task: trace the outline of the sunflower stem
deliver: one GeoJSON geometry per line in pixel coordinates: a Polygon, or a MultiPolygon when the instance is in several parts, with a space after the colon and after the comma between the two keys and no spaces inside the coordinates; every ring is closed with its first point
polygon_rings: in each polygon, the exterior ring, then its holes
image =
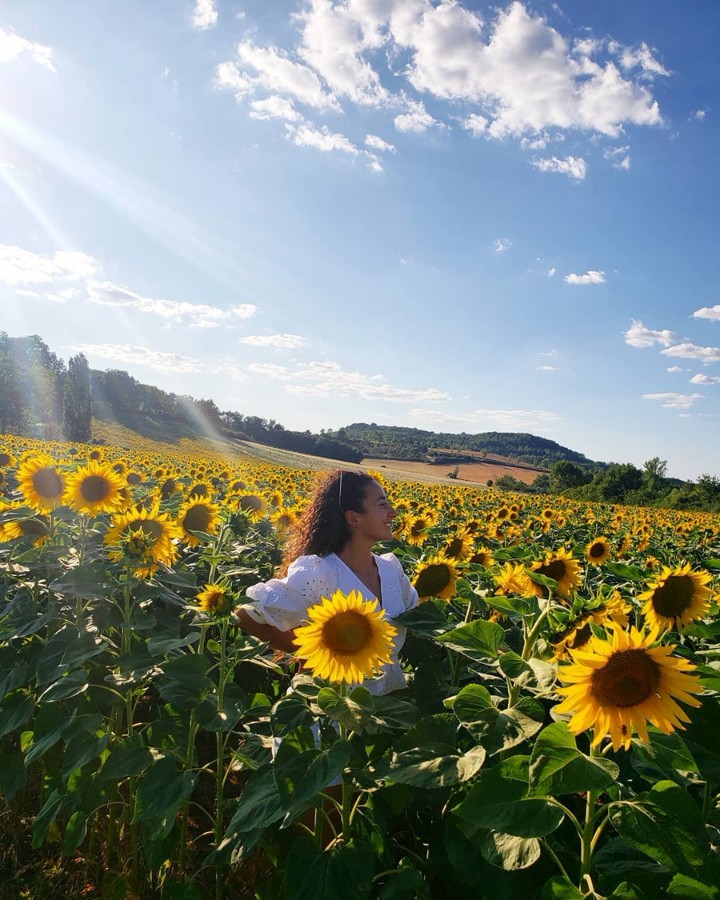
{"type": "MultiPolygon", "coordinates": [[[[550,611],[551,599],[551,591],[549,594],[545,607],[541,611],[538,617],[532,627],[525,635],[521,657],[523,661],[527,661],[531,658],[534,647],[543,625],[550,611]]],[[[508,709],[512,708],[516,703],[519,695],[520,687],[517,681],[508,681],[508,709]]]]}
{"type": "MultiPolygon", "coordinates": [[[[341,833],[340,838],[345,844],[349,841],[351,826],[351,812],[353,803],[352,792],[352,785],[343,778],[341,789],[341,833]]],[[[341,740],[347,741],[349,732],[347,726],[340,722],[340,732],[341,740]]],[[[348,697],[348,686],[344,681],[340,685],[339,693],[341,697],[348,697]]]]}
{"type": "Polygon", "coordinates": [[[704,786],[702,811],[703,821],[707,822],[708,817],[712,803],[712,786],[710,782],[706,781],[704,786]]]}
{"type": "MultiPolygon", "coordinates": [[[[463,655],[456,651],[452,666],[451,681],[451,687],[455,688],[459,687],[463,664],[463,655]]],[[[471,600],[468,600],[468,604],[465,613],[463,624],[467,624],[472,621],[474,613],[474,608],[471,600]]]]}
{"type": "MultiPolygon", "coordinates": [[[[581,869],[579,885],[579,889],[582,890],[583,883],[590,878],[595,833],[594,830],[595,806],[600,792],[593,790],[588,790],[586,797],[586,803],[585,826],[583,830],[581,841],[581,869]]],[[[595,757],[599,756],[598,749],[591,744],[590,751],[590,756],[595,757]]]]}
{"type": "Polygon", "coordinates": [[[548,854],[555,863],[564,877],[569,881],[571,880],[565,868],[555,852],[547,839],[541,838],[540,842],[542,846],[547,852],[548,854]]]}

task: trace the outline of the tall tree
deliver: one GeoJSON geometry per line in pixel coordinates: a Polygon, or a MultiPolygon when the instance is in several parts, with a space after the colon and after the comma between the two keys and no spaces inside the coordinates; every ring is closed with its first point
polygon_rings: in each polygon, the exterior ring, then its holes
{"type": "Polygon", "coordinates": [[[69,359],[65,385],[63,409],[63,429],[66,439],[73,441],[86,442],[91,439],[91,420],[92,412],[90,376],[90,372],[87,359],[82,353],[69,359]]]}

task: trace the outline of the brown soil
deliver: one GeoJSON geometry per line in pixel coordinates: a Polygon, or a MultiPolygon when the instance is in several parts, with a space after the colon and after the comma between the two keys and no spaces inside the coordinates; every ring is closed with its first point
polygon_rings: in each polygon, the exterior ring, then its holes
{"type": "MultiPolygon", "coordinates": [[[[457,463],[458,471],[457,482],[468,482],[485,485],[489,479],[493,481],[504,475],[508,475],[526,484],[530,484],[546,470],[531,467],[526,464],[522,466],[507,464],[499,462],[479,462],[457,463]]],[[[452,472],[457,464],[451,463],[434,464],[396,460],[364,458],[362,462],[363,466],[378,470],[389,469],[395,474],[404,473],[409,477],[430,476],[440,477],[446,481],[448,472],[452,472]]]]}

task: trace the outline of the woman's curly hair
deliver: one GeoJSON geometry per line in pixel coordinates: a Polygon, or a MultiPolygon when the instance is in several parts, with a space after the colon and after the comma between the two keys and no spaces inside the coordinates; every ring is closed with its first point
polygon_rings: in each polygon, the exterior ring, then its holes
{"type": "Polygon", "coordinates": [[[299,556],[312,555],[323,557],[341,550],[352,536],[345,515],[347,511],[363,512],[367,489],[374,479],[366,473],[343,470],[329,472],[318,484],[310,502],[295,527],[285,550],[280,575],[286,574],[289,565],[299,556]]]}

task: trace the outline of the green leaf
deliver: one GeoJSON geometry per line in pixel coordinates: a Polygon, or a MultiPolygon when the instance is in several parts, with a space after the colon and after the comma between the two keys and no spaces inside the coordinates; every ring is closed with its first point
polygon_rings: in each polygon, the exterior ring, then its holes
{"type": "Polygon", "coordinates": [[[104,599],[110,597],[117,588],[117,582],[109,577],[107,566],[100,560],[88,564],[77,566],[68,570],[59,578],[53,581],[49,586],[49,591],[72,598],[81,597],[87,599],[104,599]]]}
{"type": "Polygon", "coordinates": [[[430,789],[449,786],[466,781],[475,776],[485,762],[487,752],[480,746],[473,747],[467,754],[440,754],[431,744],[417,747],[394,755],[387,769],[387,775],[391,781],[420,788],[430,789]]]}
{"type": "Polygon", "coordinates": [[[38,703],[50,703],[68,699],[85,692],[89,688],[88,678],[88,674],[85,669],[81,668],[75,670],[60,678],[48,687],[38,698],[38,703]]]}
{"type": "Polygon", "coordinates": [[[514,652],[508,651],[499,657],[499,666],[504,675],[522,685],[532,684],[535,679],[534,671],[527,661],[523,660],[521,656],[514,652]]]}
{"type": "Polygon", "coordinates": [[[717,900],[720,896],[720,889],[716,886],[707,885],[691,877],[681,874],[676,874],[667,889],[666,897],[682,898],[680,900],[717,900]]]}
{"type": "Polygon", "coordinates": [[[378,900],[416,900],[430,897],[429,887],[421,872],[409,865],[401,868],[399,872],[393,874],[385,880],[378,895],[378,900]]]}
{"type": "Polygon", "coordinates": [[[293,842],[286,860],[285,894],[286,900],[337,900],[341,897],[345,900],[366,900],[370,895],[374,865],[374,855],[368,844],[351,841],[346,844],[340,844],[327,851],[321,851],[310,837],[303,837],[293,842]]]}
{"type": "Polygon", "coordinates": [[[538,732],[542,727],[545,717],[545,712],[542,704],[532,698],[522,697],[514,707],[502,711],[492,707],[476,714],[477,718],[472,722],[465,723],[466,727],[491,755],[517,746],[538,732]]]}
{"type": "Polygon", "coordinates": [[[635,581],[643,581],[646,576],[645,572],[641,569],[635,566],[631,566],[620,562],[608,561],[604,564],[604,568],[612,574],[620,578],[635,581]]]}
{"type": "Polygon", "coordinates": [[[670,781],[661,781],[634,803],[625,803],[614,808],[610,813],[611,821],[622,838],[627,842],[672,871],[693,875],[696,868],[702,865],[709,852],[709,846],[700,810],[684,789],[670,781]]]}
{"type": "Polygon", "coordinates": [[[543,799],[526,797],[527,782],[509,776],[509,769],[501,765],[480,772],[477,781],[454,811],[460,818],[474,826],[525,838],[542,837],[554,831],[560,824],[565,816],[562,810],[543,799]]]}
{"type": "Polygon", "coordinates": [[[567,878],[563,876],[555,876],[544,884],[541,895],[541,900],[583,900],[585,895],[567,878]]]}
{"type": "Polygon", "coordinates": [[[504,629],[496,623],[481,619],[477,619],[436,637],[435,640],[447,647],[473,659],[498,658],[498,649],[505,635],[504,629]]]}
{"type": "Polygon", "coordinates": [[[124,740],[114,747],[104,762],[100,775],[101,778],[118,782],[126,778],[142,774],[152,763],[154,758],[152,752],[142,744],[140,737],[134,736],[124,740]]]}
{"type": "Polygon", "coordinates": [[[412,727],[418,719],[420,714],[416,706],[412,703],[386,695],[373,696],[373,713],[372,720],[374,725],[381,731],[406,731],[412,727]]]}
{"type": "Polygon", "coordinates": [[[182,656],[165,662],[161,667],[166,677],[158,682],[157,686],[161,696],[179,709],[185,709],[199,704],[208,690],[214,688],[214,683],[206,674],[212,662],[204,656],[193,653],[187,653],[182,656]]]}
{"type": "Polygon", "coordinates": [[[25,755],[25,764],[28,765],[45,754],[52,746],[60,740],[63,735],[70,727],[76,715],[75,711],[68,717],[67,712],[60,707],[51,705],[42,707],[36,718],[34,730],[32,734],[32,743],[25,755]]]}
{"type": "Polygon", "coordinates": [[[373,697],[367,689],[359,687],[354,689],[348,696],[342,696],[333,688],[328,687],[320,690],[317,697],[317,703],[322,711],[345,727],[351,729],[360,730],[371,720],[374,708],[373,697]]]}
{"type": "Polygon", "coordinates": [[[273,769],[278,794],[286,810],[284,828],[288,825],[311,805],[321,791],[340,778],[350,759],[351,749],[349,742],[338,740],[325,752],[315,749],[298,752],[287,737],[283,739],[275,759],[273,769]]]}
{"type": "Polygon", "coordinates": [[[89,816],[85,811],[76,811],[70,817],[64,830],[63,845],[63,854],[68,855],[73,854],[81,845],[86,836],[89,816]]]}
{"type": "Polygon", "coordinates": [[[392,623],[406,628],[410,631],[427,635],[436,635],[447,631],[451,626],[447,618],[447,605],[444,601],[436,600],[428,600],[408,611],[392,619],[392,623]]]}
{"type": "Polygon", "coordinates": [[[487,605],[511,617],[515,618],[530,614],[533,610],[533,600],[528,598],[516,597],[510,598],[504,595],[495,595],[481,598],[487,605]]]}
{"type": "Polygon", "coordinates": [[[282,818],[285,814],[285,809],[277,790],[272,769],[268,768],[254,776],[247,783],[227,830],[226,839],[232,839],[243,832],[258,831],[265,828],[282,818]]]}
{"type": "Polygon", "coordinates": [[[2,765],[0,765],[0,794],[8,803],[25,784],[27,780],[27,772],[25,766],[23,757],[21,753],[12,753],[4,751],[2,755],[2,765]]]}
{"type": "Polygon", "coordinates": [[[174,760],[169,758],[162,758],[154,763],[147,769],[138,786],[135,821],[146,821],[152,819],[162,819],[167,820],[173,818],[182,804],[191,796],[198,776],[192,772],[179,770],[174,760]]]}
{"type": "Polygon", "coordinates": [[[583,791],[608,789],[614,785],[619,774],[619,767],[613,762],[604,758],[587,756],[578,750],[575,739],[564,722],[556,722],[545,728],[536,738],[530,761],[529,777],[530,785],[541,789],[543,793],[554,795],[572,793],[583,791]]]}
{"type": "Polygon", "coordinates": [[[68,778],[73,771],[80,768],[92,760],[99,758],[109,743],[110,736],[106,734],[96,737],[81,733],[74,735],[66,747],[64,752],[62,773],[64,780],[68,778]]]}
{"type": "Polygon", "coordinates": [[[216,732],[225,732],[233,729],[242,716],[246,705],[246,695],[240,686],[230,683],[225,686],[222,708],[218,708],[218,696],[215,690],[209,693],[197,708],[196,717],[200,726],[207,731],[216,732]]]}
{"type": "Polygon", "coordinates": [[[57,789],[52,791],[39,811],[34,820],[31,828],[32,836],[32,846],[36,848],[40,847],[44,842],[49,828],[60,812],[63,804],[64,798],[57,789]]]}
{"type": "Polygon", "coordinates": [[[493,865],[506,871],[515,871],[529,868],[540,858],[541,852],[540,842],[534,838],[528,839],[495,831],[483,830],[475,837],[483,858],[493,865]]]}
{"type": "Polygon", "coordinates": [[[452,701],[452,708],[459,721],[465,724],[483,721],[483,716],[487,710],[493,708],[491,695],[486,688],[478,684],[471,684],[462,688],[452,701]]]}
{"type": "Polygon", "coordinates": [[[28,721],[34,712],[35,704],[33,696],[26,691],[17,691],[5,698],[0,711],[0,738],[11,733],[28,721]]]}
{"type": "Polygon", "coordinates": [[[650,743],[640,742],[633,742],[630,760],[633,768],[651,783],[659,780],[670,779],[684,785],[685,780],[680,772],[699,773],[698,766],[684,741],[677,732],[666,734],[649,728],[650,743]]]}
{"type": "Polygon", "coordinates": [[[713,784],[720,784],[720,742],[717,737],[720,733],[720,705],[715,698],[709,697],[704,699],[702,706],[688,712],[691,720],[686,726],[686,730],[683,735],[683,740],[693,757],[703,779],[713,784]]]}

